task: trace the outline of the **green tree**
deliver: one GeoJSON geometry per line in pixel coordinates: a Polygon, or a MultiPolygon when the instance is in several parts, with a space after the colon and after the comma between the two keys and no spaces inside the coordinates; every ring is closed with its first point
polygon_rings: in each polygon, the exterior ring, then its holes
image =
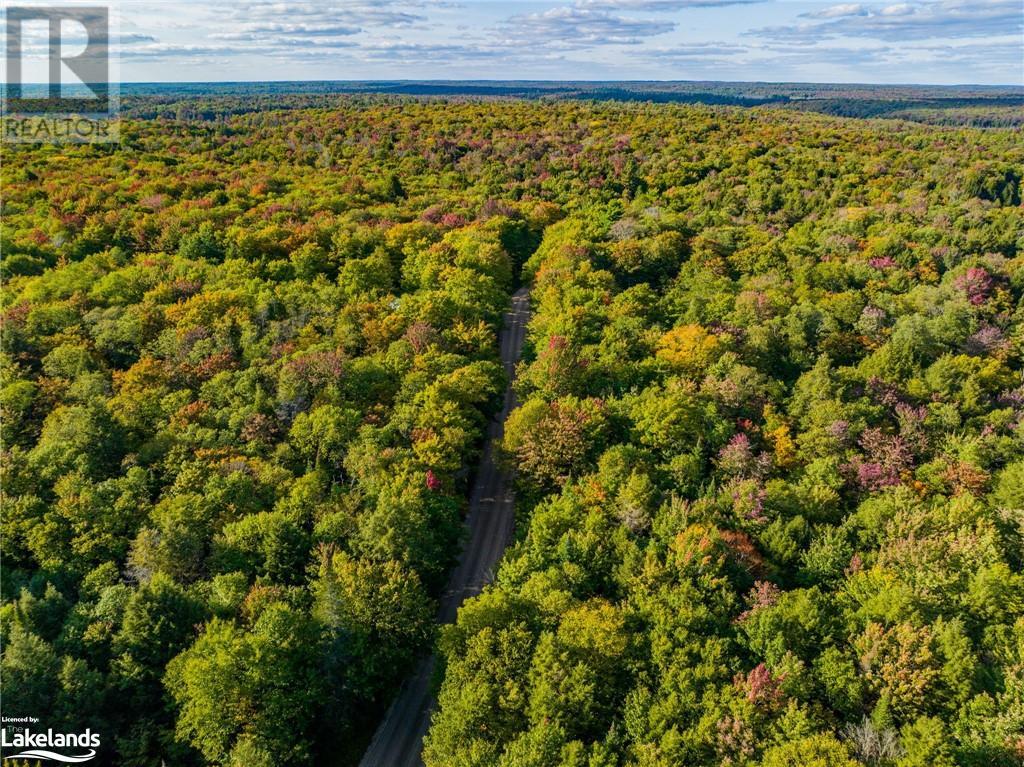
{"type": "Polygon", "coordinates": [[[176,733],[196,747],[211,764],[226,765],[238,760],[242,751],[259,745],[260,753],[269,755],[275,765],[310,765],[312,757],[312,736],[323,699],[325,681],[320,670],[319,638],[314,623],[302,612],[279,602],[267,606],[248,631],[216,617],[206,626],[193,646],[168,663],[165,684],[179,710],[176,733]]]}

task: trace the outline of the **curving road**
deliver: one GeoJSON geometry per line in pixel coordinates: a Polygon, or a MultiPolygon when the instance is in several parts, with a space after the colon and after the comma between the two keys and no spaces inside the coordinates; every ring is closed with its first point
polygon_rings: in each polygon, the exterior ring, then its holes
{"type": "MultiPolygon", "coordinates": [[[[444,624],[455,621],[458,608],[465,599],[478,593],[493,575],[493,571],[513,533],[514,515],[514,500],[511,475],[498,467],[494,460],[492,444],[502,436],[504,423],[515,404],[511,384],[515,366],[519,359],[529,317],[529,293],[525,287],[515,293],[500,336],[500,355],[511,385],[505,391],[502,409],[488,427],[485,447],[471,494],[467,519],[468,535],[465,546],[440,602],[438,620],[444,624]]],[[[382,721],[360,763],[360,767],[418,767],[423,764],[421,759],[422,741],[428,729],[433,708],[430,684],[436,661],[433,655],[421,662],[414,676],[406,681],[382,721]]]]}

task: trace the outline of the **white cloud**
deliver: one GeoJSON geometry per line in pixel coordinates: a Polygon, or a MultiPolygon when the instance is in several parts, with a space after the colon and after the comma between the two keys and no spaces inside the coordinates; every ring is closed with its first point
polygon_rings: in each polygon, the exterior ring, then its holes
{"type": "MultiPolygon", "coordinates": [[[[841,37],[862,38],[899,42],[913,40],[976,38],[1024,31],[1024,7],[1019,0],[941,0],[937,2],[900,3],[865,12],[848,13],[838,12],[834,15],[809,14],[804,15],[820,21],[760,28],[749,33],[754,36],[780,40],[818,40],[841,37]]],[[[833,8],[845,8],[853,6],[833,6],[833,8]]]]}
{"type": "Polygon", "coordinates": [[[214,6],[219,14],[226,14],[228,18],[244,24],[264,22],[279,23],[302,23],[308,26],[366,26],[403,27],[426,21],[427,17],[421,13],[422,4],[392,0],[380,0],[373,2],[342,0],[333,2],[279,1],[271,0],[267,2],[246,0],[238,3],[230,3],[219,0],[214,6]]]}
{"type": "Polygon", "coordinates": [[[855,16],[868,15],[869,12],[865,6],[859,3],[847,3],[828,7],[824,9],[801,14],[801,17],[817,19],[830,19],[851,16],[855,16]]]}
{"type": "Polygon", "coordinates": [[[614,11],[669,12],[684,10],[690,8],[710,8],[753,3],[767,2],[770,0],[579,0],[577,7],[614,11]]]}
{"type": "Polygon", "coordinates": [[[614,45],[638,45],[643,39],[672,31],[676,26],[675,22],[661,19],[638,19],[619,16],[602,11],[572,6],[552,8],[546,11],[514,16],[501,25],[501,31],[506,38],[519,44],[553,46],[568,48],[614,45]]]}
{"type": "Polygon", "coordinates": [[[917,12],[917,8],[909,3],[900,3],[884,7],[877,13],[882,16],[894,17],[899,16],[910,16],[917,12]]]}

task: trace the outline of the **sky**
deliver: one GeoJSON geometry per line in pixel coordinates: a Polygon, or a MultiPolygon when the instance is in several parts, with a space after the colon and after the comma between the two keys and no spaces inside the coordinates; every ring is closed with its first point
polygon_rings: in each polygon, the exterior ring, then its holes
{"type": "Polygon", "coordinates": [[[118,3],[120,80],[126,82],[273,80],[473,79],[610,80],[697,80],[1024,85],[1024,0],[931,0],[843,2],[788,0],[240,0],[122,0],[118,3]]]}

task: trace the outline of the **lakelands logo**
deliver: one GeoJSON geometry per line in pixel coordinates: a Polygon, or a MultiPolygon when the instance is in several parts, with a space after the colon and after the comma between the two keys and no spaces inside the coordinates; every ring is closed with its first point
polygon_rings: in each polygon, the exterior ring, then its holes
{"type": "Polygon", "coordinates": [[[5,752],[9,749],[18,749],[19,753],[5,754],[4,760],[19,759],[29,759],[46,760],[67,763],[80,763],[92,760],[97,754],[96,750],[100,745],[100,736],[87,729],[81,733],[70,734],[55,732],[51,728],[43,732],[34,732],[28,727],[16,729],[9,732],[9,724],[0,730],[0,744],[5,752]],[[60,753],[51,749],[59,749],[66,752],[74,750],[79,753],[60,753]]]}

